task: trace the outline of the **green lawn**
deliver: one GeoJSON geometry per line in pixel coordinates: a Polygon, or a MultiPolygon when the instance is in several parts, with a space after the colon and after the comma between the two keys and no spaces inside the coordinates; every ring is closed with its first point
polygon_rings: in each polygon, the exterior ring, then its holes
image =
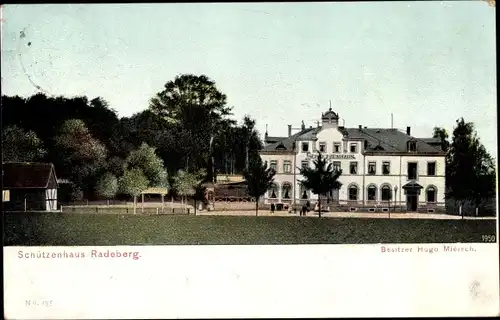
{"type": "Polygon", "coordinates": [[[412,243],[481,242],[481,235],[495,235],[495,220],[451,220],[405,219],[339,218],[283,217],[229,216],[142,215],[51,213],[4,213],[4,246],[78,246],[87,245],[91,246],[112,245],[167,245],[220,244],[235,245],[268,244],[339,244],[380,243],[412,243]]]}

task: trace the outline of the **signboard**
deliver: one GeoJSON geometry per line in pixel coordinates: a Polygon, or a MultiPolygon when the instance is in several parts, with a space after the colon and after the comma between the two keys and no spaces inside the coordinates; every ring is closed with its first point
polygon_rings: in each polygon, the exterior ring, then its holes
{"type": "MultiPolygon", "coordinates": [[[[322,154],[323,157],[327,160],[355,160],[356,158],[354,154],[322,154]]],[[[315,160],[318,158],[318,154],[316,153],[307,152],[306,159],[309,160],[315,160]]]]}
{"type": "Polygon", "coordinates": [[[9,202],[10,200],[10,191],[8,190],[2,190],[2,201],[5,202],[9,202]]]}

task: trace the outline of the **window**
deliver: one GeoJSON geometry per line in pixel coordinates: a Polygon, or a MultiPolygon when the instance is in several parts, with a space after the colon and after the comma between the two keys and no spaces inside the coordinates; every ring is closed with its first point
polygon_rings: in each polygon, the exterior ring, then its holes
{"type": "Polygon", "coordinates": [[[374,185],[370,185],[369,187],[368,185],[367,199],[372,201],[375,200],[376,200],[377,187],[374,185]]]}
{"type": "Polygon", "coordinates": [[[429,186],[426,191],[426,194],[427,202],[436,202],[436,188],[432,186],[429,186]]]}
{"type": "Polygon", "coordinates": [[[291,191],[292,187],[291,184],[286,182],[286,183],[283,184],[282,189],[282,198],[285,199],[290,199],[291,197],[291,191]]]}
{"type": "Polygon", "coordinates": [[[407,145],[408,151],[409,152],[416,152],[416,141],[409,141],[407,145]]]}
{"type": "Polygon", "coordinates": [[[278,190],[277,186],[275,185],[277,184],[272,184],[271,188],[269,188],[268,193],[268,198],[272,198],[273,199],[277,198],[278,190]]]}
{"type": "Polygon", "coordinates": [[[336,171],[340,171],[341,169],[341,162],[339,161],[334,161],[333,164],[333,170],[336,171]]]}
{"type": "Polygon", "coordinates": [[[392,191],[390,186],[388,185],[383,185],[381,189],[381,195],[382,201],[390,201],[392,197],[392,191]]]}
{"type": "Polygon", "coordinates": [[[368,174],[371,175],[375,175],[376,173],[376,162],[369,162],[368,165],[368,174]]]}
{"type": "Polygon", "coordinates": [[[416,180],[417,178],[417,163],[413,162],[409,162],[408,165],[408,173],[407,171],[408,180],[416,180]]]}
{"type": "Polygon", "coordinates": [[[350,174],[357,174],[358,163],[356,162],[350,162],[350,174]]]}
{"type": "Polygon", "coordinates": [[[368,141],[366,140],[364,140],[364,148],[365,150],[368,149],[368,141]]]}
{"type": "Polygon", "coordinates": [[[436,162],[428,162],[427,165],[427,175],[431,176],[435,176],[436,174],[436,162]]]}
{"type": "Polygon", "coordinates": [[[334,143],[334,153],[340,153],[341,151],[341,144],[339,143],[334,143]]]}
{"type": "Polygon", "coordinates": [[[277,160],[271,160],[270,163],[270,168],[274,170],[275,171],[277,171],[277,160]]]}
{"type": "Polygon", "coordinates": [[[390,162],[383,162],[382,167],[383,174],[386,175],[390,174],[390,162]]]}
{"type": "Polygon", "coordinates": [[[355,185],[350,185],[348,191],[349,196],[349,200],[354,201],[358,200],[358,187],[355,185]]]}
{"type": "Polygon", "coordinates": [[[285,160],[283,164],[283,172],[286,173],[290,173],[291,171],[291,161],[287,160],[285,160]]]}
{"type": "Polygon", "coordinates": [[[350,145],[350,152],[353,153],[357,153],[357,144],[353,144],[355,143],[351,144],[350,145]]]}
{"type": "Polygon", "coordinates": [[[300,198],[303,199],[309,199],[309,191],[302,185],[300,185],[300,198]]]}
{"type": "Polygon", "coordinates": [[[309,142],[302,142],[302,152],[309,152],[309,142]]]}
{"type": "Polygon", "coordinates": [[[319,151],[323,153],[327,152],[326,151],[326,143],[324,142],[320,142],[319,145],[319,151]]]}
{"type": "Polygon", "coordinates": [[[302,168],[308,168],[309,166],[309,161],[307,160],[303,160],[301,163],[302,168]]]}

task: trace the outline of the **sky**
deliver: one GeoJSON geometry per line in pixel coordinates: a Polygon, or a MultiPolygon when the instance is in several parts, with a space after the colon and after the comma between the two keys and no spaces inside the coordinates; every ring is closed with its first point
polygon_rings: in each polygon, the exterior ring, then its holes
{"type": "Polygon", "coordinates": [[[451,133],[458,117],[473,122],[482,141],[493,156],[497,157],[495,8],[482,1],[420,2],[281,3],[103,4],[2,5],[2,56],[1,68],[2,94],[29,96],[39,91],[38,87],[52,95],[102,97],[123,117],[145,110],[151,98],[162,89],[166,83],[181,74],[207,75],[228,98],[228,104],[233,107],[234,118],[240,120],[247,114],[256,119],[259,132],[263,134],[268,124],[269,136],[287,136],[287,124],[299,129],[302,120],[308,126],[314,126],[330,105],[342,118],[346,127],[364,126],[390,129],[392,113],[394,127],[405,130],[409,125],[415,137],[430,137],[434,126],[444,127],[451,133]]]}

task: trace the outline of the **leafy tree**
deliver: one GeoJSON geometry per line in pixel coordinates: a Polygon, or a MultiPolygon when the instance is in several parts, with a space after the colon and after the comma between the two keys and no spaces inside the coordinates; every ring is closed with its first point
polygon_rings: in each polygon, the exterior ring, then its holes
{"type": "Polygon", "coordinates": [[[466,122],[462,118],[456,121],[456,127],[454,128],[452,140],[449,151],[449,160],[447,165],[449,173],[447,178],[448,186],[447,198],[452,198],[458,201],[461,205],[466,201],[473,201],[478,206],[481,201],[495,193],[494,184],[495,169],[493,160],[480,141],[472,122],[466,122]]]}
{"type": "Polygon", "coordinates": [[[155,152],[155,148],[148,146],[145,142],[136,150],[132,151],[126,160],[126,166],[133,168],[140,168],[148,180],[148,185],[155,187],[168,187],[167,173],[163,166],[163,160],[157,156],[155,152]]]}
{"type": "Polygon", "coordinates": [[[225,117],[230,115],[231,108],[226,105],[227,96],[218,90],[214,81],[203,75],[196,75],[187,74],[178,76],[172,81],[167,82],[164,89],[151,99],[149,109],[155,114],[170,123],[175,140],[176,148],[180,153],[185,170],[189,171],[204,168],[209,170],[210,164],[210,133],[214,135],[219,125],[225,117]]]}
{"type": "Polygon", "coordinates": [[[318,156],[316,160],[313,161],[315,168],[307,167],[300,168],[300,173],[306,178],[300,182],[305,188],[311,190],[318,195],[319,217],[321,217],[321,196],[327,194],[331,190],[338,190],[343,185],[338,180],[343,170],[335,170],[332,163],[328,164],[326,158],[322,156],[320,152],[318,152],[318,156]]]}
{"type": "Polygon", "coordinates": [[[96,186],[96,193],[101,196],[107,199],[109,199],[114,198],[118,191],[118,179],[111,173],[107,172],[100,178],[96,186]]]}
{"type": "Polygon", "coordinates": [[[174,181],[173,186],[175,189],[177,194],[181,196],[184,205],[184,198],[195,196],[206,173],[203,169],[198,172],[188,172],[181,169],[177,173],[173,179],[174,181]]]}
{"type": "Polygon", "coordinates": [[[123,175],[118,179],[119,192],[126,195],[133,196],[134,200],[134,214],[136,209],[137,196],[139,196],[143,190],[145,190],[148,186],[148,180],[144,174],[141,169],[137,168],[126,169],[123,175]]]}
{"type": "Polygon", "coordinates": [[[190,119],[191,114],[194,110],[193,107],[198,106],[219,117],[230,114],[231,108],[226,107],[226,95],[220,92],[216,87],[215,82],[204,75],[197,76],[190,74],[185,74],[176,77],[173,81],[166,82],[164,90],[158,93],[155,97],[150,100],[150,109],[156,114],[166,119],[172,123],[179,123],[192,121],[196,119],[190,119]]]}
{"type": "Polygon", "coordinates": [[[243,174],[249,195],[255,198],[256,206],[256,216],[258,216],[258,207],[261,196],[265,194],[265,192],[271,188],[273,183],[275,174],[276,174],[275,170],[267,167],[267,162],[263,163],[261,159],[259,158],[249,164],[248,170],[245,170],[243,174]]]}
{"type": "Polygon", "coordinates": [[[71,187],[70,196],[71,200],[74,201],[79,201],[83,200],[84,195],[83,192],[79,186],[73,184],[71,187]]]}
{"type": "Polygon", "coordinates": [[[437,138],[441,140],[442,151],[447,152],[449,148],[450,144],[450,143],[448,139],[449,137],[448,133],[445,128],[435,127],[434,126],[433,133],[433,138],[437,138]]]}
{"type": "Polygon", "coordinates": [[[43,147],[43,143],[37,136],[35,132],[31,131],[26,131],[15,125],[4,127],[2,138],[3,144],[3,160],[13,162],[32,162],[40,160],[46,155],[46,151],[43,147]]]}
{"type": "Polygon", "coordinates": [[[69,178],[89,194],[90,184],[99,172],[105,166],[105,162],[107,155],[107,149],[101,142],[93,137],[82,120],[78,119],[72,119],[64,122],[60,129],[59,134],[55,139],[55,145],[59,153],[57,165],[61,176],[69,178]]]}

